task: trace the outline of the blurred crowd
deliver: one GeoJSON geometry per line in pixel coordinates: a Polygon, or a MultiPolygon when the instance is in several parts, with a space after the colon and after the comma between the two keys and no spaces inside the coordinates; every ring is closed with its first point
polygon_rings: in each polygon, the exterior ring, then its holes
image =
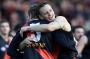
{"type": "MultiPolygon", "coordinates": [[[[90,22],[90,0],[46,0],[53,8],[56,14],[57,15],[66,17],[66,18],[70,23],[72,27],[72,29],[74,29],[73,33],[75,36],[77,44],[76,47],[78,51],[79,49],[80,54],[79,53],[79,57],[83,57],[82,56],[81,52],[83,51],[86,45],[87,47],[87,44],[89,49],[90,48],[90,46],[88,44],[90,34],[90,26],[89,28],[90,22]],[[80,40],[83,40],[86,39],[85,44],[81,43],[82,41],[80,40]],[[83,35],[84,35],[82,39],[82,37],[80,37],[83,35]],[[84,47],[81,47],[82,44],[84,47]],[[81,48],[83,49],[80,50],[80,48],[81,48]],[[81,45],[79,43],[80,41],[81,45]],[[78,28],[80,29],[75,29],[78,28]],[[87,34],[85,35],[83,34],[87,34]]],[[[31,6],[36,3],[43,1],[45,0],[2,0],[0,4],[1,4],[0,11],[0,21],[2,21],[4,20],[9,22],[3,23],[4,22],[0,22],[0,42],[1,40],[0,44],[2,42],[1,39],[3,39],[6,41],[2,44],[6,44],[8,45],[8,43],[4,43],[10,41],[16,33],[17,31],[18,30],[26,23],[29,21],[31,21],[31,20],[28,16],[28,10],[30,7],[31,6]],[[6,34],[10,37],[5,37],[2,34],[2,33],[6,34]],[[9,28],[4,28],[2,27],[6,27],[5,26],[9,28]],[[2,37],[3,37],[5,38],[1,38],[2,37]],[[9,39],[10,39],[10,40],[6,40],[9,39]]],[[[9,46],[4,45],[6,46],[4,47],[0,46],[0,51],[5,51],[5,49],[9,46]]],[[[90,56],[90,52],[88,48],[87,51],[89,51],[88,55],[89,54],[90,56]]]]}

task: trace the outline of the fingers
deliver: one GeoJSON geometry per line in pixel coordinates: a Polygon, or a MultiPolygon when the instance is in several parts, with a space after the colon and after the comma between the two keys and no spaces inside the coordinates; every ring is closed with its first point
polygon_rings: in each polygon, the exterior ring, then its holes
{"type": "Polygon", "coordinates": [[[25,43],[27,45],[28,44],[32,44],[32,41],[31,43],[28,39],[25,43]]]}
{"type": "Polygon", "coordinates": [[[21,37],[23,37],[23,33],[21,29],[20,32],[21,37]]]}
{"type": "Polygon", "coordinates": [[[35,39],[35,35],[34,34],[29,37],[25,38],[23,42],[25,46],[29,47],[31,44],[35,42],[34,39],[35,39]]]}
{"type": "Polygon", "coordinates": [[[22,27],[20,31],[21,38],[22,36],[23,38],[23,32],[27,31],[27,27],[22,27]]]}
{"type": "Polygon", "coordinates": [[[30,42],[26,43],[26,46],[29,47],[32,43],[33,42],[30,42]]]}
{"type": "Polygon", "coordinates": [[[31,34],[31,36],[27,38],[27,40],[32,41],[34,41],[35,37],[34,35],[32,36],[31,34]]]}
{"type": "Polygon", "coordinates": [[[22,36],[23,38],[23,33],[25,29],[23,26],[20,31],[21,38],[22,36]]]}
{"type": "Polygon", "coordinates": [[[30,41],[26,39],[24,42],[25,46],[29,47],[33,42],[30,41]]]}
{"type": "Polygon", "coordinates": [[[33,42],[34,44],[34,38],[33,37],[29,37],[25,39],[25,45],[28,47],[30,47],[33,42]]]}

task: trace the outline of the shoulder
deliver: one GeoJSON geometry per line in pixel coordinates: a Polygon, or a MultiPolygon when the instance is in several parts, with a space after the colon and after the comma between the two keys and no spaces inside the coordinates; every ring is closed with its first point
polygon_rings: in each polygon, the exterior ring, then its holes
{"type": "Polygon", "coordinates": [[[58,16],[55,18],[66,18],[63,16],[58,16]]]}
{"type": "Polygon", "coordinates": [[[60,21],[64,22],[62,21],[67,21],[67,19],[63,16],[58,16],[57,15],[56,20],[60,21]]]}

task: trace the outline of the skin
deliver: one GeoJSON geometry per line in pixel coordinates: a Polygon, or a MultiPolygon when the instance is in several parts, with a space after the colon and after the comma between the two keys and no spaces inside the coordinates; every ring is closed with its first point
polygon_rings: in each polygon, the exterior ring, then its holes
{"type": "Polygon", "coordinates": [[[10,27],[8,22],[4,22],[0,24],[0,29],[1,35],[7,43],[7,41],[9,40],[7,40],[8,36],[8,35],[10,31],[10,27]]]}
{"type": "Polygon", "coordinates": [[[46,4],[46,5],[40,8],[40,13],[41,15],[40,16],[44,19],[48,20],[49,21],[54,21],[55,17],[55,14],[52,8],[49,4],[46,4]]]}
{"type": "Polygon", "coordinates": [[[44,5],[43,7],[41,7],[39,11],[40,11],[40,13],[41,15],[39,15],[41,19],[44,19],[49,21],[53,21],[50,23],[48,24],[37,25],[37,26],[30,26],[30,27],[28,26],[27,27],[23,27],[21,28],[21,32],[20,33],[22,35],[23,32],[28,30],[31,30],[31,31],[48,32],[48,31],[53,31],[58,29],[62,29],[66,31],[71,31],[71,27],[70,24],[68,22],[65,17],[62,16],[58,16],[55,18],[55,14],[53,10],[49,4],[44,5]],[[57,22],[59,22],[57,23],[57,22]],[[59,24],[58,24],[59,23],[59,24]]]}
{"type": "Polygon", "coordinates": [[[74,35],[77,41],[79,41],[80,38],[83,34],[84,36],[84,29],[82,28],[79,28],[75,29],[74,35]]]}
{"type": "Polygon", "coordinates": [[[9,34],[10,30],[10,28],[9,23],[5,22],[0,25],[1,30],[0,28],[1,34],[5,35],[9,34]]]}
{"type": "MultiPolygon", "coordinates": [[[[20,33],[23,38],[23,32],[30,30],[30,31],[37,31],[37,32],[50,32],[50,31],[58,30],[58,29],[62,29],[66,31],[68,31],[68,32],[71,31],[71,27],[70,24],[68,22],[65,17],[62,16],[58,16],[55,18],[55,14],[52,8],[49,4],[44,5],[43,7],[41,7],[39,11],[40,11],[40,13],[41,15],[38,16],[42,19],[45,19],[51,22],[49,24],[36,25],[36,26],[27,26],[27,27],[23,27],[21,28],[20,33]]],[[[25,41],[24,42],[20,44],[20,48],[22,46],[23,43],[30,43],[25,41]]],[[[30,41],[30,40],[29,41],[30,41]]],[[[30,42],[31,43],[31,42],[30,42]]]]}
{"type": "Polygon", "coordinates": [[[82,28],[76,28],[74,34],[74,36],[78,42],[76,46],[76,48],[78,52],[78,56],[80,56],[85,46],[88,42],[88,40],[87,36],[84,35],[84,29],[82,28]]]}

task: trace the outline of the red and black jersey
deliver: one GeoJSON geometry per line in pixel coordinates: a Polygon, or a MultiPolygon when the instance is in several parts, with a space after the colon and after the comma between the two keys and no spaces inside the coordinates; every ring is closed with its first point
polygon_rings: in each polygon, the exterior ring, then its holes
{"type": "Polygon", "coordinates": [[[10,59],[10,56],[7,55],[7,49],[9,46],[8,42],[5,42],[3,38],[0,36],[0,59],[6,59],[10,59]],[[6,58],[6,57],[7,57],[8,58],[6,58]]]}
{"type": "MultiPolygon", "coordinates": [[[[24,37],[22,38],[19,33],[19,30],[16,35],[13,39],[9,47],[8,52],[9,55],[16,58],[20,58],[23,59],[21,58],[26,59],[54,59],[53,55],[51,54],[53,54],[52,49],[52,42],[51,33],[49,32],[40,33],[42,32],[36,32],[32,33],[33,34],[35,34],[37,39],[36,38],[35,42],[28,47],[25,47],[24,52],[24,54],[23,54],[18,51],[17,50],[19,46],[20,43],[27,37],[31,35],[31,31],[30,33],[30,31],[28,31],[24,33],[24,37]]],[[[48,24],[49,22],[45,20],[35,20],[33,21],[32,21],[26,24],[28,26],[30,26],[42,24],[48,24]]]]}

